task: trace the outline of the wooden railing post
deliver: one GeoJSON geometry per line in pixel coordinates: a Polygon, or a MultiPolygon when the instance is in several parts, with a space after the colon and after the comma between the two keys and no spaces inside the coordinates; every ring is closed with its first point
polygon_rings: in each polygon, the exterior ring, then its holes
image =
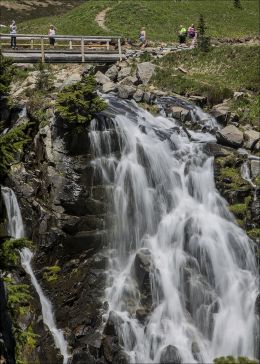
{"type": "Polygon", "coordinates": [[[73,47],[72,46],[72,40],[70,40],[69,43],[69,48],[71,51],[73,47]]]}
{"type": "Polygon", "coordinates": [[[35,40],[31,39],[31,43],[30,48],[33,49],[34,45],[34,41],[35,40]]]}
{"type": "Polygon", "coordinates": [[[107,50],[109,50],[109,40],[107,40],[106,45],[107,50]]]}
{"type": "Polygon", "coordinates": [[[41,59],[42,63],[45,63],[45,59],[44,46],[44,39],[45,38],[41,37],[41,59]]]}
{"type": "Polygon", "coordinates": [[[122,60],[122,55],[121,44],[121,40],[119,37],[118,42],[118,46],[119,58],[121,62],[122,60]]]}
{"type": "Polygon", "coordinates": [[[82,63],[86,62],[85,61],[84,45],[84,39],[82,36],[81,41],[81,49],[82,63]]]}

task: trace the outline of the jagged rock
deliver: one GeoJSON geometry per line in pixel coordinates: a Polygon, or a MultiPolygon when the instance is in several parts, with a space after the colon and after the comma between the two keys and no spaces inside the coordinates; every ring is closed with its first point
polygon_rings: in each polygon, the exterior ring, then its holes
{"type": "Polygon", "coordinates": [[[149,284],[150,279],[149,276],[150,272],[154,269],[154,265],[152,257],[150,250],[146,248],[141,248],[136,254],[136,255],[134,263],[134,267],[136,279],[141,290],[142,289],[143,289],[145,285],[149,284]]]}
{"type": "Polygon", "coordinates": [[[203,96],[195,95],[193,95],[189,97],[189,100],[193,102],[198,106],[202,107],[206,105],[207,103],[207,97],[203,96]]]}
{"type": "Polygon", "coordinates": [[[105,75],[111,79],[112,81],[116,81],[116,80],[118,76],[118,69],[116,65],[112,65],[106,72],[105,75]]]}
{"type": "Polygon", "coordinates": [[[241,99],[246,97],[249,95],[243,92],[234,92],[233,96],[235,100],[241,99]]]}
{"type": "Polygon", "coordinates": [[[113,82],[108,82],[104,84],[103,83],[102,90],[105,93],[113,92],[117,90],[117,85],[113,82]]]}
{"type": "Polygon", "coordinates": [[[151,101],[151,93],[147,91],[148,92],[144,92],[143,99],[145,102],[149,104],[151,101]]]}
{"type": "Polygon", "coordinates": [[[113,364],[129,364],[130,362],[130,357],[125,351],[121,350],[114,356],[113,360],[113,364]]]}
{"type": "Polygon", "coordinates": [[[256,144],[257,142],[260,138],[260,132],[256,131],[252,129],[248,130],[247,129],[244,133],[245,143],[245,147],[249,149],[253,148],[256,144]]]}
{"type": "Polygon", "coordinates": [[[260,318],[260,294],[259,292],[256,298],[255,305],[255,310],[256,316],[257,314],[260,318]]]}
{"type": "Polygon", "coordinates": [[[203,360],[200,350],[199,346],[197,342],[192,342],[191,350],[194,358],[198,363],[202,363],[203,361],[203,360]]]}
{"type": "Polygon", "coordinates": [[[119,82],[120,85],[125,85],[132,86],[137,84],[138,83],[138,79],[134,76],[128,76],[126,77],[119,82]]]}
{"type": "Polygon", "coordinates": [[[124,99],[128,99],[132,97],[136,91],[136,87],[132,86],[123,85],[119,85],[118,88],[118,95],[119,97],[124,99]]]}
{"type": "Polygon", "coordinates": [[[254,178],[260,175],[260,160],[251,160],[250,162],[251,172],[252,178],[254,178]]]}
{"type": "Polygon", "coordinates": [[[111,336],[115,336],[117,335],[117,331],[116,327],[123,323],[123,319],[115,312],[114,311],[110,311],[109,316],[104,329],[103,334],[106,335],[111,336]]]}
{"type": "Polygon", "coordinates": [[[215,105],[211,111],[211,114],[215,117],[217,121],[223,125],[226,125],[231,113],[229,105],[225,103],[221,104],[215,105]]]}
{"type": "Polygon", "coordinates": [[[126,77],[130,76],[131,74],[131,68],[129,67],[126,67],[122,68],[119,72],[117,77],[118,79],[118,81],[120,81],[126,77]]]}
{"type": "Polygon", "coordinates": [[[71,364],[87,364],[85,363],[91,364],[95,364],[96,362],[94,357],[89,353],[84,351],[81,351],[77,353],[74,353],[71,360],[71,364]]]}
{"type": "Polygon", "coordinates": [[[182,364],[182,359],[177,348],[176,347],[172,345],[169,345],[163,349],[161,353],[160,360],[160,364],[182,364]]]}
{"type": "Polygon", "coordinates": [[[190,111],[184,108],[177,106],[173,106],[172,108],[171,106],[172,117],[178,120],[185,121],[191,120],[190,119],[190,111]]]}
{"type": "Polygon", "coordinates": [[[102,72],[98,71],[95,75],[95,79],[98,85],[99,84],[103,85],[110,82],[111,82],[109,77],[108,77],[104,74],[102,72]]]}
{"type": "Polygon", "coordinates": [[[243,133],[236,127],[232,125],[229,125],[227,126],[216,133],[217,142],[224,145],[229,146],[236,148],[241,147],[243,143],[243,133]]]}
{"type": "Polygon", "coordinates": [[[137,102],[141,102],[143,98],[144,93],[141,89],[137,89],[133,96],[133,99],[137,102]]]}
{"type": "Polygon", "coordinates": [[[136,74],[138,78],[142,83],[146,85],[150,80],[154,73],[155,69],[155,65],[149,62],[145,62],[137,65],[137,70],[136,74]]]}

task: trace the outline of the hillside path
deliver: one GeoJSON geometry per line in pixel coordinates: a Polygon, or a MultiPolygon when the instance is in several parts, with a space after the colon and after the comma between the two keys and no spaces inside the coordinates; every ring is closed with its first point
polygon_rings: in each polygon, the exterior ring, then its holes
{"type": "Polygon", "coordinates": [[[109,7],[103,10],[99,13],[97,15],[95,19],[95,20],[101,28],[107,31],[108,30],[110,30],[106,27],[105,22],[105,20],[107,12],[112,9],[110,8],[112,7],[109,7]]]}

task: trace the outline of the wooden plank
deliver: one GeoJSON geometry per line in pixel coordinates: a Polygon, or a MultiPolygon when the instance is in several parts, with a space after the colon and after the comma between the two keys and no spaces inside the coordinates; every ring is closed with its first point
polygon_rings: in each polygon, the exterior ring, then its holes
{"type": "Polygon", "coordinates": [[[85,52],[84,47],[84,40],[82,37],[81,42],[81,54],[82,60],[81,58],[82,62],[83,64],[85,61],[85,55],[84,50],[85,52]]]}
{"type": "Polygon", "coordinates": [[[42,63],[45,63],[45,59],[44,48],[44,38],[42,38],[41,41],[41,59],[42,63]]]}

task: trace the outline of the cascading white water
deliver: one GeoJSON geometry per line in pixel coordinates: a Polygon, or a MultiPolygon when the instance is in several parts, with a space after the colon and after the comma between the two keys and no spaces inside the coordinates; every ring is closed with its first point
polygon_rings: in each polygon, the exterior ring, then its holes
{"type": "Polygon", "coordinates": [[[189,141],[187,136],[174,120],[162,116],[154,117],[131,102],[118,101],[109,95],[111,120],[106,122],[92,121],[90,137],[93,151],[96,155],[94,167],[101,171],[105,182],[113,187],[114,232],[108,276],[107,297],[119,337],[132,363],[195,363],[199,362],[210,363],[216,357],[229,355],[255,357],[254,333],[256,329],[254,307],[257,291],[257,273],[255,261],[248,237],[235,221],[228,209],[227,204],[215,188],[213,170],[213,159],[204,153],[203,143],[189,141]],[[137,261],[140,257],[148,269],[148,296],[144,299],[138,282],[137,261]],[[137,313],[140,309],[145,310],[148,305],[151,312],[144,320],[138,320],[137,313]]]}
{"type": "MultiPolygon", "coordinates": [[[[23,248],[20,253],[21,259],[21,263],[23,267],[26,272],[30,276],[32,284],[34,287],[39,297],[42,309],[43,321],[50,331],[53,337],[56,346],[60,351],[60,352],[63,357],[63,364],[67,364],[69,357],[67,347],[67,343],[64,338],[62,331],[57,328],[55,321],[52,307],[51,303],[48,299],[44,294],[41,287],[38,282],[32,269],[31,262],[33,257],[33,253],[27,248],[23,248]]],[[[3,198],[5,203],[8,219],[8,231],[11,237],[16,239],[21,238],[25,236],[23,223],[21,214],[17,199],[14,193],[11,189],[6,187],[2,187],[1,190],[3,198]]]]}

